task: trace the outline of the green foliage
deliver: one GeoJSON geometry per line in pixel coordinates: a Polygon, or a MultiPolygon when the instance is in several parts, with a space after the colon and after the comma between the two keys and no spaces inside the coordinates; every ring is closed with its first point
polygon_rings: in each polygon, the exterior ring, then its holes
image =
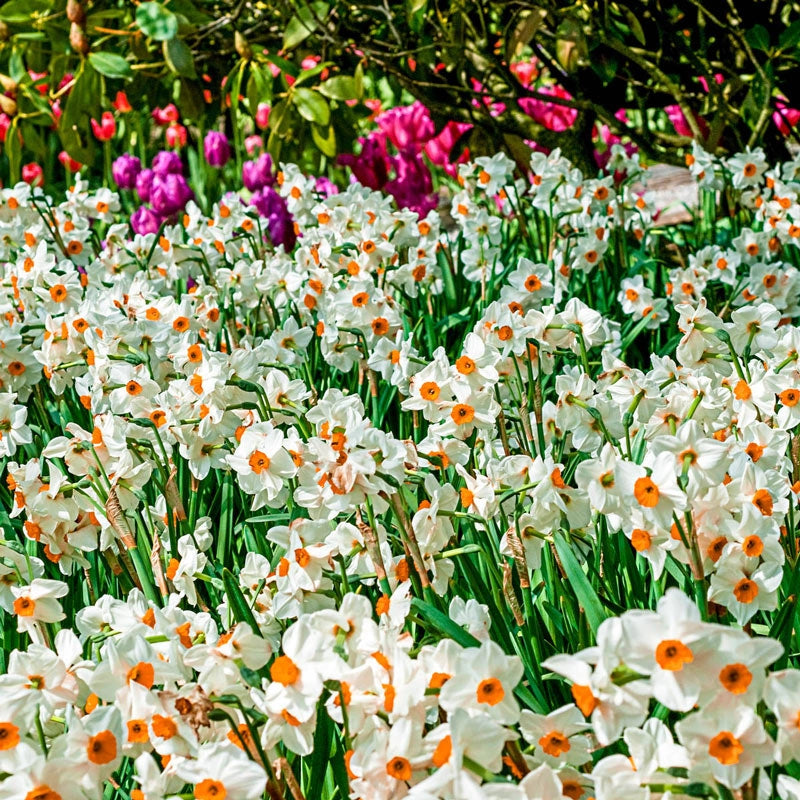
{"type": "Polygon", "coordinates": [[[6,151],[14,177],[27,149],[37,159],[53,158],[56,151],[41,134],[56,122],[55,101],[66,107],[71,89],[91,100],[89,114],[72,109],[67,121],[57,124],[61,147],[83,164],[96,158],[89,125],[92,115],[108,109],[117,91],[125,90],[140,118],[154,107],[176,102],[192,137],[197,138],[224,116],[230,132],[240,137],[253,129],[252,119],[261,102],[275,106],[268,130],[269,149],[275,157],[295,160],[309,170],[320,170],[339,152],[352,151],[369,111],[361,103],[366,95],[389,103],[416,98],[425,103],[439,126],[452,119],[476,125],[464,144],[476,155],[504,149],[521,162],[526,139],[561,149],[583,168],[592,167],[593,129],[600,124],[634,142],[648,159],[678,162],[691,138],[702,140],[708,150],[730,152],[761,143],[775,159],[786,156],[785,141],[770,121],[779,97],[799,107],[800,19],[795,4],[766,2],[706,4],[693,0],[673,0],[669,3],[543,0],[438,3],[431,0],[393,0],[382,6],[318,0],[288,0],[284,3],[247,3],[242,0],[169,0],[132,3],[122,0],[10,0],[0,6],[0,77],[5,93],[0,106],[16,122],[6,151]],[[569,93],[554,101],[578,116],[565,131],[522,112],[519,100],[554,102],[548,91],[556,83],[569,93]],[[666,105],[681,109],[690,137],[676,134],[663,112],[666,105]],[[514,64],[535,60],[535,72],[522,79],[514,64]],[[614,116],[621,107],[628,111],[625,120],[614,116]]]}

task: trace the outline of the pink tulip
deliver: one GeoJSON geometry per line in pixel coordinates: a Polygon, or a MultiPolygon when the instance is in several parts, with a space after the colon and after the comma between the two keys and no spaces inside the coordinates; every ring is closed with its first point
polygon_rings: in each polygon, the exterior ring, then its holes
{"type": "Polygon", "coordinates": [[[171,148],[179,148],[185,146],[187,141],[187,131],[185,127],[177,123],[173,123],[166,129],[165,138],[167,146],[171,148]]]}
{"type": "Polygon", "coordinates": [[[261,135],[255,134],[250,136],[246,137],[244,143],[247,154],[251,155],[259,150],[263,147],[263,141],[261,135]]]}
{"type": "Polygon", "coordinates": [[[44,183],[44,178],[42,166],[34,162],[30,162],[22,167],[22,177],[23,181],[32,186],[42,186],[44,183]]]}
{"type": "Polygon", "coordinates": [[[271,108],[270,104],[263,103],[259,103],[257,109],[255,117],[256,124],[262,131],[268,127],[271,108]]]}
{"type": "Polygon", "coordinates": [[[164,126],[178,122],[180,116],[177,107],[171,103],[163,108],[156,108],[152,111],[152,115],[157,124],[164,126]]]}

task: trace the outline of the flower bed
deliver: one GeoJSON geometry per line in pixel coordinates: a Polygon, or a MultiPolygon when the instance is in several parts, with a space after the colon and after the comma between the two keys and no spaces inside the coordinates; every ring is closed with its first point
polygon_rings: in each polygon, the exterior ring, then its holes
{"type": "Polygon", "coordinates": [[[449,211],[397,209],[386,195],[352,184],[337,193],[287,164],[251,166],[252,204],[228,192],[207,216],[190,198],[178,164],[115,163],[115,180],[150,204],[128,220],[115,193],[77,182],[63,199],[21,183],[0,193],[3,328],[0,334],[0,452],[8,489],[3,488],[0,605],[6,612],[0,699],[0,797],[28,800],[226,798],[645,798],[654,794],[798,798],[800,691],[795,625],[798,585],[796,514],[800,492],[798,313],[799,161],[770,168],[758,150],[717,163],[699,149],[689,158],[704,213],[688,226],[661,228],[637,157],[614,145],[607,177],[584,177],[557,153],[532,155],[530,181],[512,180],[512,163],[502,155],[461,164],[449,211]]]}

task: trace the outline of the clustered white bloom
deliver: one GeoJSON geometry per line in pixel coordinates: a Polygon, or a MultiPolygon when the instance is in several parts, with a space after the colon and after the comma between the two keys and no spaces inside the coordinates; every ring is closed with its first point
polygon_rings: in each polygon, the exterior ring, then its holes
{"type": "MultiPolygon", "coordinates": [[[[278,181],[301,235],[292,254],[263,243],[254,209],[229,194],[206,216],[192,202],[181,220],[154,234],[130,237],[127,223],[98,224],[119,200],[78,181],[60,204],[24,184],[0,191],[0,450],[10,491],[0,547],[0,605],[17,623],[5,627],[18,641],[0,676],[0,800],[99,800],[106,788],[126,779],[131,800],[193,795],[198,800],[252,800],[274,789],[297,755],[343,764],[333,780],[352,798],[610,800],[741,789],[765,797],[800,798],[800,781],[769,767],[800,760],[800,671],[785,667],[794,611],[778,611],[780,599],[797,593],[794,518],[800,496],[800,330],[791,321],[800,314],[798,163],[770,169],[760,151],[737,155],[721,165],[696,148],[690,167],[709,192],[727,173],[752,221],[726,240],[692,252],[660,284],[651,268],[616,276],[616,311],[594,309],[592,286],[613,279],[603,260],[616,238],[649,246],[656,209],[641,166],[616,147],[610,166],[627,179],[586,178],[557,153],[533,155],[529,183],[511,180],[513,164],[502,155],[461,165],[449,232],[436,211],[423,218],[356,184],[325,198],[295,166],[284,164],[278,181]],[[576,652],[527,661],[526,625],[510,638],[497,633],[497,610],[470,596],[457,560],[481,552],[496,596],[522,616],[518,597],[558,572],[575,582],[570,564],[601,550],[610,536],[630,551],[637,584],[651,587],[616,616],[595,620],[596,644],[576,652]],[[507,232],[525,226],[525,212],[551,221],[539,258],[506,259],[507,232]],[[664,347],[646,359],[624,360],[636,336],[651,330],[664,347]],[[476,283],[479,308],[460,309],[457,298],[476,283]],[[432,300],[448,297],[448,319],[433,319],[432,300]]],[[[557,607],[542,605],[545,631],[564,626],[557,607]]]]}

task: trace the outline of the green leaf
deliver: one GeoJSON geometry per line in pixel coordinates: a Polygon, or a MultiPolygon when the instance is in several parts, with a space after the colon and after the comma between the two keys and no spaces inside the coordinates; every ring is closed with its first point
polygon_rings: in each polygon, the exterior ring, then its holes
{"type": "Polygon", "coordinates": [[[272,108],[269,118],[269,129],[277,136],[282,138],[289,129],[290,116],[289,112],[290,106],[287,100],[285,99],[276,103],[272,108]]]}
{"type": "Polygon", "coordinates": [[[746,32],[745,37],[750,46],[757,50],[767,51],[770,46],[770,38],[767,29],[762,25],[758,24],[746,32]]]}
{"type": "Polygon", "coordinates": [[[13,119],[6,135],[4,146],[9,163],[10,183],[12,186],[20,180],[21,169],[22,149],[19,133],[19,117],[13,119]]]}
{"type": "Polygon", "coordinates": [[[331,66],[333,62],[328,61],[319,63],[315,66],[309,69],[301,71],[295,82],[294,86],[299,86],[307,83],[314,77],[320,74],[331,66]]]}
{"type": "Polygon", "coordinates": [[[93,161],[95,145],[94,138],[89,134],[90,126],[90,118],[99,116],[102,93],[101,77],[87,60],[79,73],[67,98],[58,126],[59,135],[65,150],[71,157],[84,164],[89,164],[93,161]]]}
{"type": "Polygon", "coordinates": [[[98,73],[110,78],[126,78],[132,76],[133,73],[130,65],[125,58],[117,54],[105,52],[91,52],[88,57],[91,64],[98,73]]]}
{"type": "Polygon", "coordinates": [[[158,41],[166,41],[176,36],[178,29],[178,20],[176,15],[157,2],[144,2],[137,7],[135,17],[136,23],[140,30],[148,37],[158,41]]]}
{"type": "Polygon", "coordinates": [[[305,88],[297,88],[293,93],[293,102],[302,117],[321,126],[327,126],[330,120],[330,108],[327,101],[318,92],[305,88]]]}
{"type": "Polygon", "coordinates": [[[183,78],[180,81],[178,97],[178,102],[183,118],[190,120],[198,120],[203,113],[205,104],[202,92],[198,85],[190,80],[183,78]]]}
{"type": "Polygon", "coordinates": [[[235,507],[234,496],[233,477],[229,471],[224,474],[221,490],[219,529],[217,544],[217,560],[222,564],[229,560],[229,552],[233,536],[235,507]]]}
{"type": "Polygon", "coordinates": [[[520,12],[511,35],[508,39],[506,50],[506,57],[510,61],[518,56],[533,38],[542,23],[547,16],[547,10],[535,7],[533,9],[520,12]]]}
{"type": "Polygon", "coordinates": [[[0,9],[0,20],[10,24],[30,25],[35,16],[43,16],[52,11],[53,4],[52,0],[11,0],[8,2],[3,3],[0,9]]]}
{"type": "Polygon", "coordinates": [[[178,38],[172,38],[162,43],[162,49],[165,60],[170,69],[177,75],[188,78],[197,78],[192,52],[186,43],[178,38]]]}
{"type": "Polygon", "coordinates": [[[276,66],[287,75],[297,78],[301,71],[299,67],[292,62],[273,54],[266,55],[266,60],[270,63],[276,66]]]}
{"type": "Polygon", "coordinates": [[[642,26],[637,15],[629,9],[624,10],[625,17],[632,33],[639,43],[644,46],[646,42],[642,26]]]}
{"type": "Polygon", "coordinates": [[[796,47],[800,41],[800,20],[797,20],[784,30],[781,33],[779,37],[779,46],[782,51],[796,47]]]}
{"type": "Polygon", "coordinates": [[[480,645],[480,641],[466,630],[453,621],[450,617],[426,602],[417,598],[411,598],[411,605],[425,621],[430,623],[433,627],[455,641],[463,647],[475,647],[480,645]]]}
{"type": "Polygon", "coordinates": [[[329,98],[344,101],[359,98],[358,89],[355,78],[348,76],[337,76],[324,81],[319,87],[319,92],[329,98]]]}
{"type": "Polygon", "coordinates": [[[249,65],[250,73],[248,80],[246,94],[251,115],[255,114],[260,103],[269,103],[272,99],[272,79],[271,75],[267,76],[267,71],[252,61],[249,65]]]}
{"type": "Polygon", "coordinates": [[[229,569],[225,568],[222,573],[223,583],[228,600],[231,613],[236,622],[244,622],[248,624],[256,635],[263,637],[253,613],[242,592],[236,579],[229,569]]]}
{"type": "Polygon", "coordinates": [[[38,156],[42,158],[46,157],[47,151],[47,145],[44,139],[37,129],[34,123],[26,122],[21,125],[22,136],[26,147],[38,156]]]}
{"type": "Polygon", "coordinates": [[[364,71],[362,62],[359,62],[355,69],[353,78],[355,83],[356,96],[360,98],[363,96],[363,87],[364,71]]]}
{"type": "Polygon", "coordinates": [[[312,125],[312,139],[321,152],[325,155],[331,158],[335,157],[337,153],[336,135],[333,125],[329,124],[326,128],[316,125],[312,125]]]}
{"type": "Polygon", "coordinates": [[[556,535],[555,540],[555,546],[570,585],[581,606],[594,633],[607,616],[594,589],[580,565],[568,541],[562,536],[556,535]]]}
{"type": "Polygon", "coordinates": [[[316,728],[314,734],[309,786],[314,787],[322,786],[329,765],[331,746],[331,731],[333,724],[324,707],[324,703],[320,701],[318,708],[316,728]]]}
{"type": "Polygon", "coordinates": [[[288,51],[297,46],[316,30],[318,24],[316,20],[325,20],[328,14],[329,8],[328,4],[323,2],[314,2],[302,8],[289,21],[284,32],[283,50],[288,51]]]}

